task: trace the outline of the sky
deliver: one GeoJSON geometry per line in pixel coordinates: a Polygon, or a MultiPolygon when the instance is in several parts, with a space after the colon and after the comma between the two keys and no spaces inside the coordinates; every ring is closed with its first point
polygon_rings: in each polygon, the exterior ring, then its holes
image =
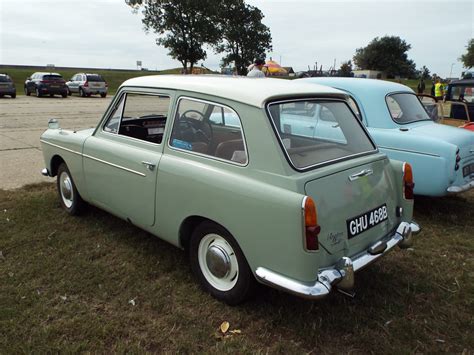
{"type": "MultiPolygon", "coordinates": [[[[474,0],[414,0],[410,1],[392,0],[334,0],[330,1],[308,0],[247,0],[248,3],[261,9],[265,17],[263,21],[270,29],[273,41],[273,52],[266,54],[286,66],[292,66],[295,71],[305,70],[316,63],[327,70],[336,61],[337,69],[343,61],[351,60],[356,49],[367,45],[373,38],[388,35],[399,36],[412,46],[407,56],[415,62],[419,69],[425,64],[432,72],[444,77],[458,77],[464,69],[458,59],[465,52],[468,41],[474,37],[474,0]]],[[[53,64],[57,66],[135,69],[137,59],[142,61],[143,67],[160,70],[180,67],[180,63],[168,56],[166,49],[155,44],[156,34],[144,32],[140,13],[133,13],[123,0],[0,0],[0,64],[44,65],[53,64]]],[[[221,57],[207,47],[208,58],[202,62],[207,68],[218,69],[221,57]]]]}

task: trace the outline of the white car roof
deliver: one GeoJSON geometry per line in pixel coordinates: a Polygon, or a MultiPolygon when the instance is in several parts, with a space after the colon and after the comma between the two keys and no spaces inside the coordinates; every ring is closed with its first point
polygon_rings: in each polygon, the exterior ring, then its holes
{"type": "Polygon", "coordinates": [[[258,78],[236,77],[216,75],[156,75],[152,76],[144,76],[130,79],[124,82],[121,86],[160,88],[188,91],[212,95],[244,103],[258,107],[263,107],[264,103],[270,99],[300,96],[306,97],[311,96],[319,96],[332,97],[346,99],[347,95],[342,91],[325,86],[304,83],[300,81],[266,78],[258,78]]]}

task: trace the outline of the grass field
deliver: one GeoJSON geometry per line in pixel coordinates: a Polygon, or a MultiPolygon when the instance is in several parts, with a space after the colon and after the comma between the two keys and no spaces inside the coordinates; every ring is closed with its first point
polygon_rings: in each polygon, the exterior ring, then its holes
{"type": "Polygon", "coordinates": [[[417,198],[415,216],[423,229],[412,250],[392,252],[379,262],[356,275],[356,298],[352,299],[337,293],[319,302],[311,302],[270,289],[262,287],[255,299],[239,307],[228,307],[203,293],[192,278],[184,252],[92,206],[82,217],[71,217],[61,210],[53,184],[42,184],[11,191],[0,191],[0,353],[49,352],[168,352],[307,353],[472,353],[474,349],[473,325],[474,307],[474,208],[474,192],[443,198],[417,198]],[[240,330],[224,337],[219,331],[219,324],[228,320],[231,330],[240,330]]]}
{"type": "MultiPolygon", "coordinates": [[[[126,80],[135,77],[149,75],[174,74],[178,74],[181,72],[181,68],[177,68],[161,71],[140,71],[134,70],[128,71],[106,70],[94,70],[85,68],[79,69],[71,69],[63,70],[59,69],[54,71],[62,75],[65,80],[69,80],[74,75],[81,72],[92,72],[101,74],[107,82],[109,86],[109,94],[113,95],[121,84],[126,80]]],[[[50,71],[45,68],[40,70],[37,68],[24,68],[20,69],[2,65],[0,65],[0,73],[8,73],[14,80],[17,90],[17,95],[23,95],[23,90],[25,79],[37,71],[50,71]]],[[[416,91],[418,80],[402,80],[401,83],[408,86],[416,91]]],[[[426,86],[425,93],[429,93],[431,88],[431,83],[426,80],[426,86]]]]}

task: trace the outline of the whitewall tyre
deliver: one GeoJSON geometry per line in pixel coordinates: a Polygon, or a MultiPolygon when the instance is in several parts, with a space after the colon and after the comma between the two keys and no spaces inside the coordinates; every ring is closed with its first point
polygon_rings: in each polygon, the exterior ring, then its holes
{"type": "Polygon", "coordinates": [[[216,298],[230,305],[235,305],[241,303],[253,295],[256,285],[256,281],[240,248],[235,240],[226,229],[221,226],[207,221],[200,224],[194,231],[191,238],[189,250],[191,269],[203,288],[216,298]]]}
{"type": "Polygon", "coordinates": [[[63,209],[71,215],[78,215],[82,211],[85,204],[78,192],[75,185],[72,177],[65,162],[61,164],[58,169],[57,176],[57,186],[60,203],[63,209]]]}

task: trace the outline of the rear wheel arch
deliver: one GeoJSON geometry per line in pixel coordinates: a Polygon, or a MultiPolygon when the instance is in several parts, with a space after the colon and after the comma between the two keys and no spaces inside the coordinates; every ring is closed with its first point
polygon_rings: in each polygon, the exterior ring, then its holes
{"type": "Polygon", "coordinates": [[[193,232],[197,227],[197,226],[206,221],[218,224],[214,221],[208,218],[200,216],[190,216],[185,218],[181,224],[179,230],[179,246],[187,252],[189,249],[190,240],[193,232]]]}

